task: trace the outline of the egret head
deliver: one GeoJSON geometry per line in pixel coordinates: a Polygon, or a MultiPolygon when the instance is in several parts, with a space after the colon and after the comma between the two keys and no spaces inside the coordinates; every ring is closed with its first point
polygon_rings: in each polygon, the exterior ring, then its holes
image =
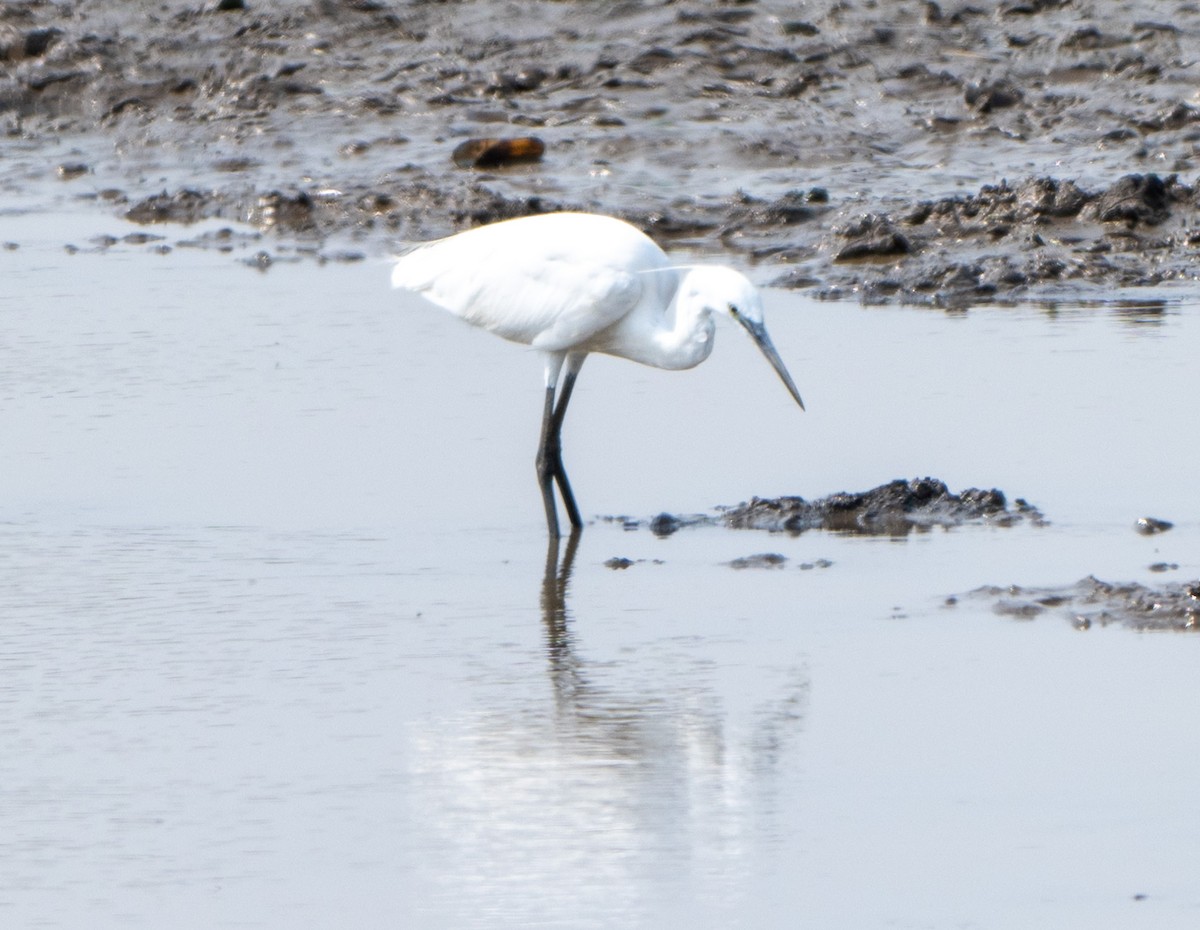
{"type": "Polygon", "coordinates": [[[701,299],[705,308],[711,312],[727,314],[744,328],[775,370],[799,406],[805,408],[799,392],[771,340],[764,325],[762,301],[759,292],[746,277],[733,269],[716,266],[700,266],[689,274],[689,283],[697,287],[697,297],[701,299]]]}

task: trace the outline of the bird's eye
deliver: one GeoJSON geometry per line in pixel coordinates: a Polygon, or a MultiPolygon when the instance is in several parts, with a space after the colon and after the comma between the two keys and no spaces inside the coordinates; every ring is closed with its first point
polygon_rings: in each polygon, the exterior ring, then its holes
{"type": "Polygon", "coordinates": [[[735,318],[739,316],[739,310],[734,304],[730,303],[728,306],[728,310],[731,315],[735,318]]]}

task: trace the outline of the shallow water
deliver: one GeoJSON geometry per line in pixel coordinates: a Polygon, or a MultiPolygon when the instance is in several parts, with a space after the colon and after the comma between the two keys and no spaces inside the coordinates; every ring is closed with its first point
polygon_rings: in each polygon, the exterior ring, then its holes
{"type": "Polygon", "coordinates": [[[0,468],[6,491],[0,523],[0,921],[20,927],[788,927],[1195,926],[1200,908],[1193,867],[1200,821],[1192,790],[1200,739],[1189,712],[1200,696],[1195,637],[1072,627],[1066,614],[1018,623],[958,594],[984,584],[1068,584],[1090,573],[1109,580],[1179,580],[1200,574],[1194,369],[1200,338],[1196,305],[1168,292],[1113,306],[983,309],[963,315],[813,303],[790,293],[768,292],[768,325],[810,408],[802,415],[747,341],[723,331],[712,360],[691,373],[661,373],[609,359],[589,360],[565,433],[566,459],[585,515],[693,512],[759,495],[818,495],[923,473],[1026,497],[1049,517],[1049,527],[969,527],[882,539],[690,529],[666,539],[595,521],[564,569],[547,551],[532,463],[542,389],[537,358],[387,291],[385,264],[278,264],[264,275],[216,252],[128,245],[67,255],[61,243],[127,231],[104,217],[5,215],[0,239],[21,244],[0,254],[0,468]],[[733,571],[729,559],[770,550],[789,557],[782,569],[733,571]],[[1143,538],[1132,524],[1146,514],[1175,521],[1170,533],[1143,538]],[[636,560],[622,572],[604,566],[613,555],[636,560]]]}

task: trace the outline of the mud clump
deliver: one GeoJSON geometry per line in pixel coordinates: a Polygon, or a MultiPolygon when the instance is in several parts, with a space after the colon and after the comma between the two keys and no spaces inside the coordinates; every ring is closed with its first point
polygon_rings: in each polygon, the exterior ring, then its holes
{"type": "Polygon", "coordinates": [[[836,252],[835,261],[844,262],[865,258],[909,254],[913,247],[909,240],[903,233],[899,232],[888,218],[868,215],[853,222],[846,227],[835,231],[837,236],[848,241],[836,252]]]}
{"type": "Polygon", "coordinates": [[[998,490],[968,489],[954,495],[943,481],[929,477],[906,480],[899,479],[864,492],[840,492],[811,501],[801,497],[753,498],[747,503],[717,509],[715,513],[680,516],[663,513],[645,522],[626,517],[608,519],[622,522],[627,529],[647,528],[662,538],[688,527],[721,525],[735,529],[750,529],[797,534],[816,529],[858,535],[902,536],[934,527],[947,528],[974,523],[1008,527],[1022,522],[1041,526],[1047,521],[1037,509],[1019,498],[1010,506],[1004,493],[998,490]]]}
{"type": "Polygon", "coordinates": [[[1137,583],[1109,583],[1090,576],[1070,586],[1059,588],[986,587],[970,592],[969,597],[993,601],[993,610],[999,614],[1017,619],[1030,619],[1049,613],[1064,615],[1080,630],[1116,624],[1139,631],[1169,631],[1194,632],[1200,629],[1200,580],[1151,587],[1137,583]]]}
{"type": "Polygon", "coordinates": [[[222,206],[221,199],[211,194],[192,189],[182,189],[172,193],[164,192],[146,197],[126,209],[124,217],[133,222],[141,224],[168,223],[191,224],[203,219],[221,215],[222,206]]]}
{"type": "Polygon", "coordinates": [[[864,492],[840,492],[811,502],[800,497],[758,498],[724,511],[721,520],[727,526],[737,529],[755,529],[796,534],[815,529],[852,534],[902,536],[916,530],[983,522],[1006,526],[1025,521],[1040,523],[1045,521],[1034,507],[1019,499],[1010,510],[1004,494],[998,490],[967,489],[957,494],[952,493],[944,482],[930,477],[908,480],[897,480],[864,492]]]}
{"type": "MultiPolygon", "coordinates": [[[[826,280],[841,281],[823,291],[828,296],[844,296],[851,291],[870,303],[892,300],[960,307],[977,301],[1036,296],[1067,287],[1086,292],[1089,287],[1158,285],[1168,281],[1193,280],[1200,236],[1190,225],[1197,216],[1200,190],[1174,176],[1128,175],[1099,190],[1086,190],[1070,179],[1038,178],[1015,184],[984,185],[976,194],[915,203],[894,214],[864,216],[834,232],[847,242],[833,253],[838,266],[826,280]],[[875,258],[875,273],[871,276],[861,268],[849,273],[842,270],[847,260],[875,258]],[[894,262],[881,267],[879,257],[897,256],[894,262]]],[[[810,273],[792,271],[776,282],[786,286],[801,286],[811,280],[810,273]]]]}

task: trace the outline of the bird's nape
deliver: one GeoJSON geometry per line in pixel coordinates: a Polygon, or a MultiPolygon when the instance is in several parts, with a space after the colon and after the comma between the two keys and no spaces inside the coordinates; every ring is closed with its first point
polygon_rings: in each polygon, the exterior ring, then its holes
{"type": "Polygon", "coordinates": [[[780,378],[801,409],[805,411],[805,406],[795,384],[762,323],[751,319],[744,315],[739,314],[735,318],[744,327],[780,378]]]}

